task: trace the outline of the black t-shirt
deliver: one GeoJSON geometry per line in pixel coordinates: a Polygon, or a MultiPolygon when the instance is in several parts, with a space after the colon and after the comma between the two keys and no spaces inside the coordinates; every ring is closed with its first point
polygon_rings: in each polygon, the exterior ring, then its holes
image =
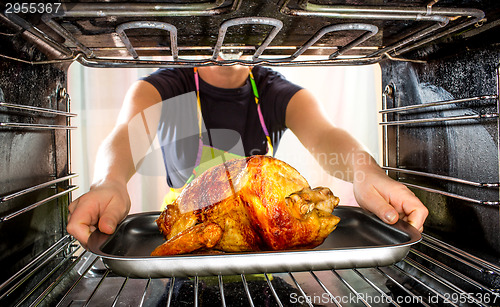
{"type": "MultiPolygon", "coordinates": [[[[159,92],[163,101],[162,112],[158,129],[158,135],[167,172],[167,182],[172,187],[181,187],[191,174],[195,163],[198,151],[198,124],[196,114],[196,90],[193,68],[163,68],[142,79],[153,85],[159,92]]],[[[203,143],[217,148],[247,156],[266,153],[267,147],[266,138],[260,123],[252,88],[249,78],[242,87],[233,89],[226,89],[214,87],[199,78],[200,84],[200,98],[203,121],[203,143]]],[[[287,105],[291,98],[301,87],[289,82],[279,73],[265,67],[257,66],[252,69],[258,91],[261,110],[275,151],[286,128],[285,122],[287,105]]]]}

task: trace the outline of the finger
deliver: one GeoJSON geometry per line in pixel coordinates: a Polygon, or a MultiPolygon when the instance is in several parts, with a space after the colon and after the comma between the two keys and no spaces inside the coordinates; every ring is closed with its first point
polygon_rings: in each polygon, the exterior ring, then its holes
{"type": "Polygon", "coordinates": [[[80,200],[80,198],[78,198],[72,202],[68,207],[68,210],[70,214],[75,210],[78,205],[78,204],[80,200]]]}
{"type": "Polygon", "coordinates": [[[423,224],[428,215],[428,211],[421,201],[416,197],[414,193],[405,186],[401,184],[398,189],[393,189],[389,197],[391,204],[395,206],[399,210],[401,214],[405,216],[404,220],[417,229],[423,229],[423,224]]]}
{"type": "Polygon", "coordinates": [[[407,222],[411,225],[417,229],[423,229],[423,225],[428,215],[428,210],[415,195],[407,198],[404,202],[402,206],[403,210],[407,216],[407,222]]]}
{"type": "Polygon", "coordinates": [[[104,210],[101,215],[98,226],[100,231],[107,234],[112,234],[115,230],[118,223],[122,221],[128,211],[128,207],[125,200],[115,197],[113,197],[108,205],[104,210]]]}
{"type": "Polygon", "coordinates": [[[67,226],[67,231],[72,235],[85,246],[87,245],[88,239],[92,231],[91,227],[97,223],[97,221],[94,217],[99,215],[92,213],[96,210],[91,208],[94,206],[89,206],[88,210],[84,210],[80,208],[76,208],[71,216],[67,226]]]}
{"type": "Polygon", "coordinates": [[[384,197],[383,198],[373,186],[365,195],[360,201],[360,205],[364,208],[373,213],[377,216],[383,221],[389,224],[393,224],[397,222],[399,218],[398,212],[396,211],[394,207],[389,204],[384,197]]]}

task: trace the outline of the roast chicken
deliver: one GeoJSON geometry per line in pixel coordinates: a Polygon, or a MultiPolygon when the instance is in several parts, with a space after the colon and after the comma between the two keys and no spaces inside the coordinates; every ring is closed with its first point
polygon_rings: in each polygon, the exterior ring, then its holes
{"type": "Polygon", "coordinates": [[[156,248],[151,255],[155,256],[207,252],[235,252],[269,250],[281,250],[317,247],[335,229],[340,219],[331,213],[340,200],[328,188],[322,187],[311,189],[304,177],[295,169],[281,160],[267,156],[254,156],[246,158],[231,160],[207,170],[185,187],[176,200],[167,206],[155,222],[167,241],[156,248]]]}

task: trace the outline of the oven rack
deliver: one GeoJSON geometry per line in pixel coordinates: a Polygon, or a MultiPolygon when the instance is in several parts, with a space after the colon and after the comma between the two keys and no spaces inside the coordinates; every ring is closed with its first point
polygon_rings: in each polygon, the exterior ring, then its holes
{"type": "Polygon", "coordinates": [[[138,279],[117,276],[104,266],[100,258],[83,250],[68,236],[61,239],[43,255],[32,261],[25,269],[0,286],[0,302],[12,299],[12,306],[36,306],[43,303],[60,306],[118,306],[146,306],[160,304],[167,306],[187,305],[201,306],[210,295],[210,305],[230,306],[235,304],[239,305],[258,306],[263,303],[259,301],[264,295],[269,306],[288,306],[294,301],[310,307],[319,302],[337,306],[350,306],[354,303],[366,306],[378,306],[381,301],[392,306],[401,306],[410,302],[417,306],[426,306],[437,303],[444,306],[458,306],[464,301],[474,306],[496,306],[500,301],[498,283],[500,279],[500,267],[476,257],[428,235],[423,235],[423,241],[410,250],[408,257],[396,264],[385,267],[363,268],[302,272],[267,273],[246,275],[178,278],[138,279]],[[37,283],[33,289],[24,289],[23,284],[29,284],[30,275],[45,267],[50,259],[60,257],[60,264],[53,268],[44,280],[37,283]],[[56,297],[50,296],[52,289],[66,289],[56,297]],[[436,273],[430,267],[436,267],[442,272],[436,273]],[[462,271],[467,271],[471,277],[466,277],[462,271]]]}
{"type": "Polygon", "coordinates": [[[63,38],[65,42],[61,43],[35,25],[17,15],[10,13],[4,15],[20,33],[24,29],[34,35],[33,40],[58,52],[63,61],[74,60],[91,67],[185,67],[215,65],[266,65],[270,66],[325,65],[361,65],[377,63],[386,58],[393,59],[414,49],[475,24],[478,25],[485,15],[483,11],[472,9],[435,7],[432,2],[425,7],[319,5],[305,1],[295,1],[287,0],[274,8],[271,17],[241,16],[247,14],[241,0],[236,0],[228,4],[220,0],[198,4],[132,3],[63,3],[58,14],[44,14],[41,19],[46,26],[63,38]],[[115,42],[113,46],[88,46],[83,42],[69,29],[63,26],[67,20],[87,18],[89,20],[96,18],[134,18],[135,20],[118,24],[112,33],[108,33],[115,42]],[[210,16],[228,17],[220,25],[214,45],[209,45],[196,41],[189,41],[188,45],[179,46],[177,39],[183,29],[175,25],[179,18],[188,16],[194,18],[210,16]],[[286,38],[273,44],[275,36],[293,30],[289,27],[295,19],[312,16],[330,21],[330,25],[321,27],[303,43],[295,44],[286,43],[286,38]],[[380,31],[377,22],[414,23],[413,31],[388,45],[372,44],[363,46],[364,42],[380,31]],[[146,46],[133,46],[125,32],[130,29],[153,29],[167,32],[170,39],[170,47],[160,46],[156,43],[146,46]],[[230,41],[225,43],[226,33],[230,27],[252,31],[255,25],[264,25],[271,26],[273,30],[266,34],[259,45],[234,43],[230,41]],[[316,44],[324,35],[335,31],[344,31],[351,40],[338,47],[338,43],[316,44]],[[245,55],[251,55],[251,59],[237,60],[220,60],[218,57],[223,50],[241,52],[245,55]],[[160,56],[171,55],[170,59],[140,59],[138,51],[160,56]],[[295,60],[302,54],[318,55],[320,59],[308,60],[295,60]],[[266,51],[270,54],[264,58],[260,57],[266,51]],[[104,56],[106,52],[111,52],[113,56],[104,56]],[[159,17],[170,22],[157,21],[159,17]]]}
{"type": "MultiPolygon", "coordinates": [[[[379,124],[383,129],[383,145],[385,152],[384,157],[388,157],[388,128],[392,126],[397,129],[406,125],[424,127],[423,125],[431,125],[459,121],[467,122],[470,120],[496,120],[498,128],[500,125],[499,119],[500,111],[500,71],[500,67],[498,67],[496,72],[497,76],[497,94],[490,95],[486,95],[432,102],[388,108],[387,103],[389,97],[394,97],[395,89],[392,84],[387,85],[382,94],[382,108],[378,113],[382,115],[382,119],[379,124]],[[491,100],[496,112],[486,112],[469,115],[453,116],[449,116],[403,120],[399,120],[399,115],[409,113],[415,111],[424,111],[431,110],[435,107],[441,107],[471,102],[478,103],[482,106],[486,106],[491,100]],[[396,116],[396,120],[389,120],[387,116],[392,114],[396,116]]],[[[481,182],[432,173],[413,170],[401,167],[394,167],[390,166],[386,158],[383,164],[383,168],[388,172],[393,172],[397,174],[406,174],[419,177],[430,178],[469,186],[481,189],[488,189],[498,191],[500,186],[500,182],[481,182]]],[[[492,206],[499,206],[500,204],[497,196],[495,200],[488,200],[473,198],[413,183],[401,182],[409,187],[477,204],[492,206]]]]}
{"type": "MultiPolygon", "coordinates": [[[[480,114],[476,114],[457,116],[452,116],[428,118],[404,120],[387,120],[387,114],[396,113],[398,114],[409,111],[418,110],[439,106],[443,106],[457,103],[468,102],[483,102],[489,100],[493,100],[498,101],[499,97],[498,95],[487,95],[485,96],[481,96],[459,99],[448,100],[422,104],[418,105],[414,105],[384,109],[378,112],[385,118],[379,124],[383,126],[398,126],[412,124],[432,123],[462,120],[481,119],[498,119],[499,115],[498,107],[496,112],[487,112],[480,114]]],[[[387,93],[384,93],[383,99],[386,99],[387,93]]]]}
{"type": "Polygon", "coordinates": [[[77,174],[69,174],[69,175],[58,178],[42,183],[27,188],[4,196],[0,196],[0,204],[10,201],[18,197],[34,192],[38,191],[45,188],[50,188],[54,189],[57,193],[56,193],[36,202],[24,206],[23,208],[7,214],[0,216],[0,223],[7,221],[20,215],[52,201],[56,200],[61,197],[65,196],[79,188],[78,186],[74,185],[68,185],[64,188],[58,187],[58,184],[68,181],[78,176],[77,174]]]}
{"type": "Polygon", "coordinates": [[[77,174],[69,174],[69,175],[45,182],[22,190],[11,194],[0,197],[0,203],[2,203],[11,200],[15,198],[50,186],[55,186],[55,184],[74,178],[78,176],[77,174]]]}
{"type": "Polygon", "coordinates": [[[0,102],[0,107],[9,108],[19,110],[27,111],[37,113],[52,115],[59,116],[75,117],[77,114],[54,109],[44,108],[26,105],[8,103],[4,102],[0,102]]]}
{"type": "MultiPolygon", "coordinates": [[[[397,168],[384,166],[383,169],[394,172],[414,175],[443,180],[450,182],[454,182],[468,185],[479,188],[485,188],[498,190],[500,184],[496,182],[488,183],[483,183],[461,179],[459,178],[449,176],[445,176],[431,173],[415,171],[401,168],[397,168]]],[[[466,201],[477,204],[493,206],[500,206],[500,201],[496,200],[485,200],[473,198],[428,187],[422,185],[405,182],[401,181],[401,182],[409,187],[416,188],[421,190],[446,196],[461,200],[466,201]]]]}
{"type": "MultiPolygon", "coordinates": [[[[45,108],[27,105],[17,104],[0,101],[0,113],[5,111],[1,109],[12,110],[23,113],[26,112],[24,115],[32,117],[36,115],[40,117],[54,117],[61,116],[66,117],[66,125],[44,124],[38,124],[19,122],[6,122],[0,121],[0,128],[26,129],[27,130],[73,130],[77,128],[76,126],[69,126],[69,119],[76,116],[78,114],[73,113],[50,108],[45,108]]],[[[69,103],[69,96],[64,88],[56,92],[60,99],[65,99],[65,103],[69,103]]],[[[47,97],[50,101],[52,96],[47,97]]]]}
{"type": "Polygon", "coordinates": [[[26,212],[34,209],[51,201],[58,199],[59,197],[64,196],[78,189],[78,186],[75,186],[71,185],[66,188],[62,189],[63,190],[55,194],[45,198],[32,204],[28,205],[21,209],[11,213],[5,215],[0,217],[0,223],[4,222],[22,214],[26,212]]]}

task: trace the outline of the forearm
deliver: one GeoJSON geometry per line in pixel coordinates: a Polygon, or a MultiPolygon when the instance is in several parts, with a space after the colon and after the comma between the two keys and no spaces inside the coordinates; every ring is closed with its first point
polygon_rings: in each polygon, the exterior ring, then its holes
{"type": "Polygon", "coordinates": [[[374,159],[357,140],[346,131],[340,128],[334,127],[328,127],[313,144],[311,144],[309,149],[320,165],[331,175],[343,180],[350,182],[362,179],[366,171],[371,171],[380,172],[382,171],[374,159]]]}
{"type": "Polygon", "coordinates": [[[389,178],[376,162],[360,143],[346,131],[336,127],[330,123],[313,97],[308,91],[301,90],[292,98],[287,108],[287,125],[296,135],[305,147],[309,150],[324,169],[333,176],[343,180],[353,182],[353,192],[360,206],[374,213],[384,221],[391,224],[397,222],[399,218],[407,221],[421,231],[428,211],[416,196],[404,185],[389,178]]]}
{"type": "Polygon", "coordinates": [[[135,167],[133,161],[129,139],[127,125],[117,125],[109,136],[106,138],[99,148],[96,159],[93,183],[95,185],[107,181],[113,181],[121,184],[126,185],[129,180],[135,172],[135,167]]]}
{"type": "Polygon", "coordinates": [[[322,167],[331,175],[346,181],[352,182],[366,171],[373,171],[377,172],[381,171],[376,162],[360,143],[346,131],[333,125],[328,119],[318,103],[310,92],[306,90],[301,90],[294,95],[290,101],[287,108],[286,120],[287,126],[291,129],[301,142],[311,153],[322,167]]]}

